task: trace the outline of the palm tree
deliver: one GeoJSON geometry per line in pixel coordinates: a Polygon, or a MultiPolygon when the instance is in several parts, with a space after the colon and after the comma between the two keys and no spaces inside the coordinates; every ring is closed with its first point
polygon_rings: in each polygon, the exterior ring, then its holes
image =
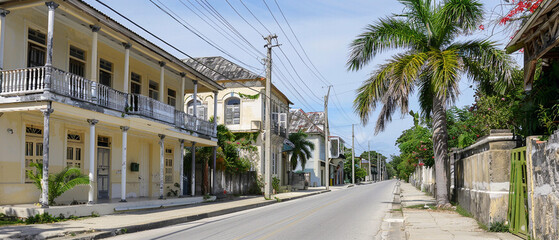
{"type": "Polygon", "coordinates": [[[364,125],[368,123],[370,114],[376,109],[378,104],[382,105],[376,124],[375,134],[385,129],[385,124],[391,120],[394,113],[399,109],[402,115],[408,114],[409,96],[417,89],[422,115],[427,118],[432,118],[437,191],[437,206],[449,205],[447,176],[444,167],[447,157],[446,107],[453,104],[459,94],[459,82],[463,73],[477,83],[492,84],[502,90],[511,80],[510,76],[514,65],[511,58],[498,48],[496,43],[486,40],[457,40],[458,37],[470,34],[480,26],[483,16],[483,6],[476,0],[398,0],[404,7],[403,14],[394,14],[366,27],[365,31],[350,44],[350,54],[347,64],[348,70],[359,71],[378,54],[393,49],[402,50],[373,72],[357,91],[357,96],[354,102],[354,109],[364,125]]]}
{"type": "Polygon", "coordinates": [[[311,151],[313,151],[315,147],[313,143],[307,140],[308,135],[304,131],[299,130],[299,131],[295,133],[291,133],[289,136],[289,140],[294,144],[290,161],[292,169],[293,170],[296,168],[298,160],[300,162],[302,170],[304,170],[308,159],[311,155],[311,151]]]}
{"type": "MultiPolygon", "coordinates": [[[[48,180],[48,187],[49,185],[48,194],[48,204],[51,205],[55,203],[55,199],[60,196],[65,192],[79,185],[85,185],[89,184],[89,180],[88,176],[82,173],[80,169],[76,168],[72,168],[66,167],[61,171],[53,175],[49,175],[48,180]]],[[[31,170],[27,170],[27,175],[33,182],[36,187],[40,190],[42,190],[43,163],[30,163],[30,167],[35,167],[35,172],[31,170]]]]}

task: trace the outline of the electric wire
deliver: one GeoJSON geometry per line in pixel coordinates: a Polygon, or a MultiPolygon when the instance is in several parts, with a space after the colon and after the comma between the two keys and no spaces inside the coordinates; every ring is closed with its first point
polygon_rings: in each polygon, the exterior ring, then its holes
{"type": "MultiPolygon", "coordinates": [[[[199,14],[192,8],[185,4],[183,0],[179,0],[179,2],[197,16],[208,25],[226,39],[242,50],[246,53],[257,59],[258,59],[258,56],[251,52],[243,46],[239,46],[239,44],[243,45],[240,43],[232,36],[226,31],[219,26],[219,25],[212,21],[213,20],[201,11],[194,5],[191,6],[197,9],[196,10],[200,11],[201,14],[208,19],[208,21],[199,14]],[[214,23],[216,26],[212,25],[210,22],[214,23]],[[216,28],[216,27],[217,25],[217,27],[221,29],[221,31],[216,28]],[[229,37],[225,36],[226,33],[229,37]]],[[[189,0],[188,3],[192,4],[189,0]]],[[[185,22],[184,19],[180,18],[185,22]]]]}
{"type": "Polygon", "coordinates": [[[110,10],[116,14],[120,17],[124,19],[140,29],[163,43],[176,51],[186,56],[202,66],[206,67],[209,70],[216,73],[221,76],[226,78],[228,80],[232,81],[241,85],[251,90],[261,94],[266,98],[272,101],[274,101],[272,98],[259,90],[253,88],[244,84],[244,83],[230,79],[222,73],[210,67],[199,61],[195,58],[166,41],[140,25],[130,19],[119,12],[113,8],[109,6],[100,0],[94,0],[103,6],[110,10]]]}
{"type": "Polygon", "coordinates": [[[317,76],[323,83],[327,85],[331,85],[332,84],[328,81],[326,79],[320,72],[316,67],[309,57],[301,43],[299,39],[293,30],[289,22],[285,16],[282,10],[277,1],[278,0],[274,0],[275,3],[283,18],[287,24],[291,32],[295,38],[298,44],[306,58],[314,69],[320,76],[320,77],[317,76]],[[321,76],[322,78],[322,79],[320,78],[321,76]]]}
{"type": "Polygon", "coordinates": [[[241,15],[243,14],[240,14],[237,10],[229,1],[230,0],[226,0],[226,1],[228,4],[241,19],[246,23],[260,35],[263,37],[264,37],[264,34],[263,34],[258,30],[241,15]]]}
{"type": "MultiPolygon", "coordinates": [[[[221,50],[220,49],[205,38],[200,35],[195,31],[183,23],[178,20],[180,19],[178,19],[152,0],[149,0],[150,2],[173,19],[182,26],[200,38],[211,46],[219,50],[221,50]]],[[[246,63],[238,59],[232,55],[227,53],[228,52],[220,51],[233,59],[246,66],[255,69],[259,69],[246,63]]],[[[160,40],[162,38],[156,37],[160,40]]]]}
{"type": "Polygon", "coordinates": [[[271,31],[261,22],[245,3],[241,0],[239,0],[242,4],[248,11],[260,24],[270,35],[271,33],[271,31]]]}

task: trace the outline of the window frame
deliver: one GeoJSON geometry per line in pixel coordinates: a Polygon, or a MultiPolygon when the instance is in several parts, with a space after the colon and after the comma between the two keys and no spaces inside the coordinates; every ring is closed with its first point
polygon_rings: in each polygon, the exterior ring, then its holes
{"type": "Polygon", "coordinates": [[[107,60],[103,58],[99,58],[99,67],[98,65],[99,74],[98,79],[99,83],[109,87],[111,87],[113,86],[114,74],[114,63],[107,60]],[[103,73],[108,74],[110,77],[110,82],[108,85],[101,83],[103,73]],[[103,62],[109,63],[110,65],[110,69],[104,68],[103,65],[104,65],[103,62]]]}
{"type": "Polygon", "coordinates": [[[177,103],[176,99],[177,94],[176,90],[175,90],[171,88],[167,88],[167,103],[168,105],[176,107],[176,103],[177,103]],[[173,103],[170,102],[172,101],[173,103]]]}
{"type": "Polygon", "coordinates": [[[87,52],[81,48],[76,46],[72,44],[70,44],[68,50],[68,72],[83,77],[85,77],[86,73],[87,59],[87,52]],[[83,64],[83,71],[82,75],[75,73],[72,72],[72,68],[71,67],[72,61],[76,61],[82,64],[83,64]],[[72,48],[83,52],[83,59],[78,58],[80,57],[74,56],[72,55],[72,48]]]}
{"type": "Polygon", "coordinates": [[[241,98],[237,97],[228,97],[224,102],[224,121],[225,125],[236,125],[240,124],[241,112],[241,102],[242,104],[241,98]],[[231,102],[233,100],[238,100],[238,104],[229,104],[230,100],[231,102]],[[228,112],[231,107],[232,109],[231,115],[229,118],[227,113],[228,112]],[[235,117],[235,113],[237,113],[239,117],[235,117]]]}
{"type": "Polygon", "coordinates": [[[153,98],[151,99],[159,100],[159,88],[160,90],[159,84],[158,82],[151,80],[149,80],[148,85],[148,97],[153,98]],[[152,86],[154,86],[157,88],[152,88],[152,86]],[[155,96],[151,96],[154,94],[155,94],[155,96]]]}

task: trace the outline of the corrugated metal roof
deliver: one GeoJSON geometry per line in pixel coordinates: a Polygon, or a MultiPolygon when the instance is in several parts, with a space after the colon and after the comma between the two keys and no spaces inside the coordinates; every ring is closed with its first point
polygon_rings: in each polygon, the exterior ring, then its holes
{"type": "Polygon", "coordinates": [[[259,79],[263,77],[248,70],[220,56],[213,57],[202,57],[191,59],[184,59],[183,61],[188,65],[215,81],[222,80],[232,80],[255,79],[259,79]],[[212,69],[216,71],[210,70],[212,69]]]}
{"type": "Polygon", "coordinates": [[[297,132],[301,130],[306,133],[316,133],[323,134],[324,122],[324,112],[312,112],[306,113],[301,109],[290,109],[291,117],[291,122],[289,128],[289,133],[297,132]]]}

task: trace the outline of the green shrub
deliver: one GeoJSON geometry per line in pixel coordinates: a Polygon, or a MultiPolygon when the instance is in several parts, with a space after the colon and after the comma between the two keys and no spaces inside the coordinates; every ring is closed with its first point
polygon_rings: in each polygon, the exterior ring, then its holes
{"type": "MultiPolygon", "coordinates": [[[[79,185],[85,185],[89,184],[89,180],[88,176],[82,173],[80,169],[76,168],[70,168],[66,167],[61,171],[53,175],[52,174],[48,176],[48,204],[52,206],[55,202],[54,200],[65,192],[79,185]]],[[[34,184],[38,189],[42,191],[43,165],[42,163],[30,163],[30,166],[35,168],[35,171],[29,170],[26,171],[27,176],[32,180],[34,184]]]]}
{"type": "Polygon", "coordinates": [[[508,232],[509,230],[509,229],[508,225],[502,222],[494,222],[492,223],[491,223],[489,228],[489,232],[508,232]]]}
{"type": "Polygon", "coordinates": [[[272,186],[276,193],[279,193],[280,181],[280,179],[276,177],[273,177],[272,180],[272,186]]]}

